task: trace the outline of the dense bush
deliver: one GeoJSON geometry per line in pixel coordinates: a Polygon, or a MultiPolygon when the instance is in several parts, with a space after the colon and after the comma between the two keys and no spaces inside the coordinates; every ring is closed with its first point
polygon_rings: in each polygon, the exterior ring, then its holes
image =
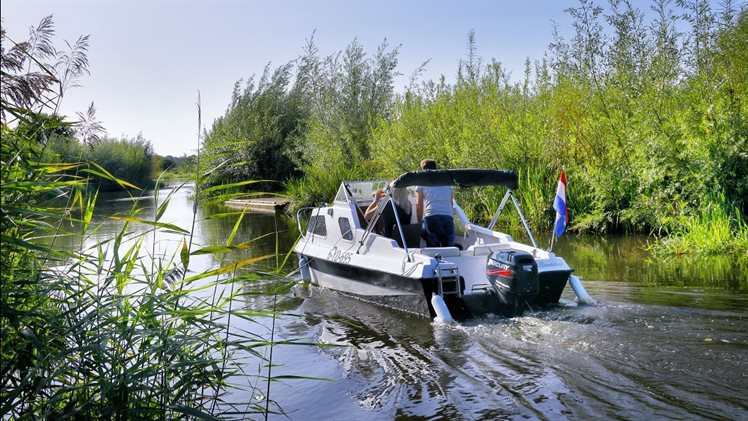
{"type": "Polygon", "coordinates": [[[71,163],[82,162],[86,157],[88,151],[85,146],[72,137],[67,137],[55,136],[50,138],[41,158],[42,162],[53,163],[71,163]]]}
{"type": "MultiPolygon", "coordinates": [[[[389,49],[386,42],[370,57],[355,40],[342,52],[320,59],[311,40],[297,63],[297,78],[292,90],[285,75],[274,94],[278,98],[294,97],[301,106],[294,137],[287,136],[279,150],[292,151],[296,168],[306,176],[289,184],[290,193],[302,204],[329,201],[342,175],[356,174],[377,178],[393,178],[405,171],[416,169],[421,158],[430,157],[446,168],[473,167],[513,169],[520,173],[519,197],[535,228],[548,229],[553,219],[551,204],[560,168],[566,168],[572,230],[603,232],[683,233],[684,221],[701,221],[718,206],[736,222],[748,213],[748,84],[745,70],[748,63],[748,11],[728,2],[717,11],[707,0],[654,0],[646,13],[629,1],[609,1],[604,9],[592,0],[582,0],[566,11],[572,16],[571,38],[565,40],[556,30],[543,60],[528,61],[521,81],[511,81],[498,61],[479,59],[476,34],[469,32],[467,56],[459,63],[456,82],[449,84],[446,80],[417,82],[414,78],[402,94],[395,94],[392,83],[396,70],[398,49],[389,49]]],[[[497,199],[471,191],[457,192],[470,217],[487,220],[497,199]]],[[[255,147],[227,123],[228,114],[212,132],[237,151],[236,156],[247,156],[255,147]]],[[[229,164],[213,173],[212,183],[231,182],[250,176],[251,162],[241,160],[239,169],[229,164]]],[[[230,111],[232,121],[261,121],[269,111],[262,107],[240,109],[232,104],[230,111]]],[[[262,129],[251,137],[257,139],[275,131],[262,129]]],[[[743,233],[745,225],[732,224],[733,232],[743,233]]]]}
{"type": "MultiPolygon", "coordinates": [[[[268,66],[256,86],[252,78],[241,91],[241,81],[236,83],[231,104],[225,115],[216,121],[204,140],[205,170],[209,174],[203,184],[209,186],[234,183],[252,179],[285,181],[305,173],[307,178],[315,182],[340,172],[340,167],[358,167],[370,159],[370,137],[373,126],[392,109],[394,92],[393,83],[397,61],[397,49],[390,49],[385,41],[373,57],[368,58],[359,42],[353,41],[344,52],[320,58],[312,38],[305,47],[305,54],[296,61],[296,75],[292,85],[291,79],[294,62],[283,65],[272,72],[268,66]]],[[[306,192],[307,200],[318,200],[319,196],[306,192]]],[[[328,189],[307,186],[313,190],[329,193],[328,189]]],[[[268,185],[254,184],[253,189],[268,188],[268,185]]],[[[340,180],[334,179],[335,189],[340,180]]],[[[271,185],[276,190],[280,185],[271,185]]]]}
{"type": "MultiPolygon", "coordinates": [[[[708,8],[688,9],[686,17],[695,23],[691,34],[679,35],[672,24],[677,20],[664,9],[648,26],[641,12],[622,2],[614,2],[607,13],[587,0],[569,11],[575,19],[573,39],[568,42],[557,37],[551,45],[550,60],[534,64],[534,78],[529,65],[523,81],[510,84],[496,63],[472,71],[473,77],[461,79],[455,85],[408,95],[398,103],[398,118],[383,122],[372,138],[373,155],[390,174],[412,169],[421,156],[435,157],[448,167],[510,168],[537,175],[529,187],[530,200],[524,200],[531,208],[549,204],[559,168],[566,167],[570,185],[570,205],[575,228],[584,229],[646,232],[666,228],[682,214],[692,213],[710,202],[710,192],[724,191],[730,201],[745,209],[747,178],[745,116],[740,111],[747,101],[745,81],[735,80],[748,49],[730,41],[747,26],[745,12],[737,20],[726,16],[719,26],[708,8]],[[729,52],[716,46],[730,44],[729,52]],[[698,26],[695,22],[708,22],[708,26],[698,26]]],[[[535,209],[530,215],[542,216],[542,209],[535,209]]],[[[519,189],[518,194],[523,197],[529,192],[519,189]]]]}
{"type": "MultiPolygon", "coordinates": [[[[140,137],[133,139],[121,139],[103,138],[87,147],[73,137],[51,136],[45,148],[41,160],[48,163],[92,163],[101,167],[113,177],[140,188],[145,188],[151,186],[156,171],[153,167],[155,157],[150,142],[140,137]]],[[[122,190],[125,186],[108,179],[95,179],[91,187],[103,191],[122,190]]]]}
{"type": "MultiPolygon", "coordinates": [[[[86,160],[97,164],[108,171],[115,178],[126,181],[141,188],[145,188],[151,183],[153,152],[151,143],[139,136],[134,139],[103,139],[93,144],[86,155],[86,160]]],[[[112,190],[121,189],[121,186],[108,180],[103,180],[100,186],[100,190],[112,190]]]]}
{"type": "MultiPolygon", "coordinates": [[[[207,175],[203,181],[204,185],[211,186],[234,183],[249,180],[276,180],[283,181],[297,175],[297,170],[292,161],[290,151],[296,148],[306,120],[306,111],[298,86],[288,90],[291,74],[291,65],[285,65],[275,70],[271,76],[269,66],[256,85],[254,79],[250,79],[242,91],[241,81],[236,83],[230,105],[225,115],[214,122],[212,129],[203,140],[203,164],[207,175]]],[[[267,189],[278,189],[279,184],[274,183],[255,186],[267,189]]]]}
{"type": "Polygon", "coordinates": [[[152,177],[154,180],[160,177],[172,180],[194,180],[198,173],[197,164],[197,156],[184,154],[179,157],[168,155],[164,157],[158,155],[154,155],[152,169],[153,170],[152,177]]]}

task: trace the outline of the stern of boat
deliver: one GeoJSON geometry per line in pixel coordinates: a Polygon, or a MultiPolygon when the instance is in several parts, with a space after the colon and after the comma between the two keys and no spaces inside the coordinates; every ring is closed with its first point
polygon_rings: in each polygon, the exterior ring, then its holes
{"type": "Polygon", "coordinates": [[[547,271],[545,272],[539,273],[539,287],[538,294],[528,303],[532,306],[536,306],[540,307],[552,304],[557,304],[572,272],[570,268],[566,270],[547,271]]]}

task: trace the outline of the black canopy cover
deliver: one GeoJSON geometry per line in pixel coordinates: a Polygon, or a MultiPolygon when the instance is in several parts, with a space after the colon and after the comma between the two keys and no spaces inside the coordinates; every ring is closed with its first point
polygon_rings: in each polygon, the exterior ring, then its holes
{"type": "Polygon", "coordinates": [[[486,186],[500,185],[513,190],[517,188],[518,178],[516,172],[508,170],[464,169],[442,169],[438,170],[428,170],[408,172],[401,175],[392,183],[392,187],[425,186],[436,186],[453,185],[463,187],[486,186]]]}

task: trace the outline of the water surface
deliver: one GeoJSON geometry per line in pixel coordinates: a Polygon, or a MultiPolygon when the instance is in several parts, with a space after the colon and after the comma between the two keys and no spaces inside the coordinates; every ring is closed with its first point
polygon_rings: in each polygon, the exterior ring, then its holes
{"type": "MultiPolygon", "coordinates": [[[[587,237],[563,236],[554,249],[570,263],[598,305],[577,307],[570,287],[563,295],[563,305],[514,318],[488,317],[453,326],[436,324],[423,318],[372,305],[332,292],[301,284],[290,286],[271,277],[247,283],[237,306],[273,308],[284,313],[280,318],[233,322],[235,327],[277,340],[304,340],[321,346],[280,345],[273,348],[272,375],[309,376],[328,380],[287,379],[271,383],[270,396],[286,415],[271,415],[271,419],[314,420],[462,419],[694,419],[748,419],[748,269],[729,256],[706,259],[656,259],[646,251],[647,237],[587,237]]],[[[263,262],[263,271],[283,266],[283,256],[297,238],[293,221],[272,215],[251,214],[244,217],[235,243],[252,241],[253,246],[231,258],[281,254],[263,262]]],[[[194,241],[200,245],[224,243],[233,228],[237,217],[211,218],[229,209],[220,207],[198,208],[194,241]]],[[[121,197],[101,196],[97,220],[101,239],[120,229],[122,222],[106,219],[111,214],[127,211],[132,202],[121,197]]],[[[193,205],[188,189],[176,193],[163,220],[190,230],[193,205]]],[[[250,376],[236,379],[231,400],[262,403],[267,385],[250,376]]],[[[164,256],[172,255],[185,236],[155,234],[164,256]]],[[[246,373],[266,375],[267,363],[247,357],[246,373]]],[[[208,257],[195,261],[197,272],[219,264],[208,257]]],[[[283,267],[288,273],[294,269],[294,256],[283,267]]],[[[144,216],[156,210],[143,201],[144,216]]]]}

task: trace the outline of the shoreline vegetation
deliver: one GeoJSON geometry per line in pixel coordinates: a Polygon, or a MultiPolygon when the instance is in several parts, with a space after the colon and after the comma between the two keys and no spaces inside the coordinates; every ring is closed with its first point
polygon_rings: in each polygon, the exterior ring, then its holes
{"type": "MultiPolygon", "coordinates": [[[[312,34],[299,58],[276,68],[266,67],[262,76],[237,81],[227,110],[206,133],[203,141],[205,187],[234,184],[246,180],[284,180],[283,184],[259,184],[255,188],[281,190],[299,207],[329,201],[342,179],[390,179],[415,168],[423,157],[436,158],[441,168],[492,168],[517,170],[521,184],[516,193],[535,230],[549,232],[554,216],[551,206],[560,168],[566,170],[571,230],[582,233],[643,233],[656,237],[655,251],[663,255],[735,253],[748,259],[748,115],[748,77],[748,13],[729,1],[716,10],[707,1],[653,1],[645,6],[624,1],[611,1],[603,9],[598,2],[584,0],[566,11],[573,17],[570,38],[564,39],[556,27],[545,57],[528,59],[521,79],[514,83],[498,60],[480,58],[478,36],[473,30],[468,34],[467,51],[456,70],[456,82],[418,80],[427,63],[415,71],[404,92],[395,92],[399,48],[385,41],[371,54],[355,39],[343,51],[321,57],[312,34]]],[[[464,190],[456,194],[469,216],[476,220],[489,219],[501,196],[464,190]]]]}
{"type": "MultiPolygon", "coordinates": [[[[236,253],[252,246],[254,239],[237,245],[234,241],[243,212],[224,213],[219,217],[235,219],[234,228],[220,246],[193,243],[197,205],[193,208],[193,227],[180,227],[162,220],[174,195],[185,183],[179,184],[159,196],[159,178],[153,196],[139,200],[144,190],[133,182],[150,183],[153,153],[149,142],[141,138],[121,140],[98,138],[94,107],[76,123],[70,123],[56,113],[68,87],[76,86],[77,79],[88,73],[88,37],[81,37],[65,51],[56,50],[51,15],[32,28],[29,40],[15,43],[0,29],[2,84],[0,95],[2,194],[0,273],[0,416],[4,419],[44,419],[67,418],[100,419],[215,419],[284,413],[269,394],[271,382],[288,380],[288,376],[271,376],[274,330],[247,332],[235,326],[237,318],[269,325],[281,314],[273,309],[236,308],[236,301],[247,295],[246,284],[266,279],[270,293],[280,293],[294,283],[283,275],[285,262],[275,255],[237,258],[236,253]],[[127,191],[133,203],[129,213],[109,216],[123,225],[111,238],[98,239],[94,215],[100,191],[113,188],[127,191]],[[265,269],[259,277],[254,265],[276,256],[274,269],[265,269]],[[201,257],[211,257],[208,269],[192,262],[201,257]],[[242,388],[249,397],[228,394],[232,387],[242,388]]],[[[300,341],[284,339],[281,344],[309,345],[300,341]]]]}

